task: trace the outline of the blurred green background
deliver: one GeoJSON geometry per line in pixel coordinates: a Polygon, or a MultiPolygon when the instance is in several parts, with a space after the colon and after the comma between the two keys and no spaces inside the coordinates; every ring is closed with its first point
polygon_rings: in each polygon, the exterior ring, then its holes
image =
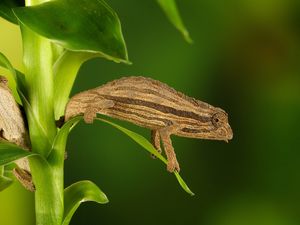
{"type": "MultiPolygon", "coordinates": [[[[161,225],[166,224],[181,225],[185,224],[206,225],[300,225],[300,150],[300,4],[299,0],[212,0],[177,1],[183,18],[195,43],[191,45],[187,44],[171,25],[153,0],[141,1],[136,0],[126,1],[109,0],[108,2],[119,14],[132,65],[117,64],[101,59],[94,59],[84,64],[79,73],[73,90],[73,94],[123,76],[136,75],[148,76],[160,80],[189,95],[224,109],[228,112],[234,133],[234,139],[227,144],[223,142],[173,137],[174,146],[182,169],[181,174],[196,195],[192,198],[181,189],[173,175],[169,174],[161,162],[151,159],[147,152],[114,128],[99,122],[93,125],[80,124],[70,136],[67,149],[69,154],[65,164],[65,186],[85,178],[94,181],[107,195],[110,201],[108,205],[99,205],[92,203],[83,204],[74,216],[71,224],[102,224],[161,225]]],[[[16,182],[11,188],[0,193],[0,225],[34,225],[34,209],[33,194],[22,189],[16,182]]],[[[0,20],[0,50],[8,56],[17,68],[21,68],[21,43],[17,27],[0,20]]],[[[117,122],[148,137],[149,131],[124,122],[117,122]]]]}

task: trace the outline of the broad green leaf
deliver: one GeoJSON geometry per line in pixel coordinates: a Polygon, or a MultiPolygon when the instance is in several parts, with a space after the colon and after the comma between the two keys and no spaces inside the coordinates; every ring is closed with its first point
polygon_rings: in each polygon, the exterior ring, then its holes
{"type": "Polygon", "coordinates": [[[177,7],[175,0],[157,0],[158,3],[168,18],[171,23],[180,31],[185,39],[188,43],[192,43],[193,42],[189,35],[189,33],[184,24],[183,23],[178,10],[177,7]]]}
{"type": "MultiPolygon", "coordinates": [[[[54,177],[58,178],[59,179],[63,179],[63,177],[59,177],[64,175],[60,172],[63,171],[63,170],[65,151],[68,136],[71,130],[82,118],[83,117],[79,116],[71,119],[64,124],[57,134],[54,140],[52,147],[51,152],[48,158],[48,162],[51,166],[54,177]]],[[[63,185],[64,184],[62,182],[61,185],[63,185]]],[[[63,188],[63,186],[62,187],[59,188],[63,188]]]]}
{"type": "Polygon", "coordinates": [[[55,77],[54,78],[54,105],[55,119],[58,120],[64,113],[65,107],[69,99],[70,94],[78,72],[82,64],[89,59],[95,57],[95,54],[79,52],[75,52],[66,50],[56,62],[53,69],[55,77]]]}
{"type": "Polygon", "coordinates": [[[18,21],[14,14],[12,10],[12,8],[16,7],[20,7],[25,5],[25,0],[1,0],[0,3],[0,17],[2,17],[7,20],[13,23],[18,24],[18,21]]]}
{"type": "Polygon", "coordinates": [[[54,0],[35,6],[15,8],[14,11],[20,22],[39,34],[63,46],[64,48],[75,51],[88,52],[99,54],[101,56],[114,61],[128,63],[128,57],[125,42],[122,34],[120,21],[116,13],[102,0],[54,0]]]}
{"type": "MultiPolygon", "coordinates": [[[[101,118],[96,118],[97,120],[102,121],[109,124],[118,129],[127,135],[149,152],[154,155],[159,159],[166,164],[167,164],[167,159],[164,158],[153,146],[147,139],[140,135],[127,129],[116,124],[101,118]]],[[[177,171],[174,172],[174,173],[180,185],[188,194],[193,195],[195,194],[189,189],[189,188],[181,177],[177,171]]]]}
{"type": "Polygon", "coordinates": [[[4,176],[4,166],[0,166],[0,192],[4,190],[10,186],[13,182],[13,180],[11,178],[4,176]]]}
{"type": "Polygon", "coordinates": [[[35,153],[33,153],[24,149],[19,146],[9,142],[2,140],[0,142],[0,166],[5,165],[19,159],[26,157],[35,155],[35,153]]]}
{"type": "Polygon", "coordinates": [[[73,215],[82,202],[91,201],[96,202],[102,204],[108,203],[108,200],[105,194],[98,188],[96,184],[95,184],[90,181],[81,181],[76,183],[75,183],[65,189],[64,194],[64,200],[65,206],[64,213],[64,217],[62,225],[69,225],[70,222],[73,215]]]}

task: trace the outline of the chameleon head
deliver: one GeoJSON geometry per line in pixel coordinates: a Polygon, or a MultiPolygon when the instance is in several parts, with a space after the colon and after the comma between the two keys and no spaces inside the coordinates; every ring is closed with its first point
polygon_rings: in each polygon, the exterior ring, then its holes
{"type": "Polygon", "coordinates": [[[193,125],[193,128],[189,125],[186,127],[180,130],[179,136],[189,137],[194,138],[204,139],[219,140],[223,140],[227,142],[233,138],[233,133],[231,128],[228,122],[228,115],[224,110],[208,105],[208,112],[205,113],[200,116],[200,119],[197,125],[193,125]]]}
{"type": "Polygon", "coordinates": [[[203,139],[219,140],[223,140],[227,142],[233,138],[233,133],[231,128],[228,122],[228,114],[223,110],[219,108],[216,108],[207,104],[206,112],[201,111],[201,115],[198,115],[198,121],[195,125],[194,121],[193,124],[183,124],[184,127],[180,129],[177,133],[178,136],[203,139]]]}
{"type": "Polygon", "coordinates": [[[233,133],[228,121],[228,114],[224,111],[220,109],[217,108],[217,111],[212,114],[210,124],[211,122],[211,127],[210,131],[208,135],[208,139],[223,140],[227,142],[233,138],[233,133]]]}

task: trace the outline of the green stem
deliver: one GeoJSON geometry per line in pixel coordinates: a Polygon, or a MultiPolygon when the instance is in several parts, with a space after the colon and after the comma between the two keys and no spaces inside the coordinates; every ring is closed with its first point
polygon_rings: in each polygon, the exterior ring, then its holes
{"type": "Polygon", "coordinates": [[[61,225],[63,218],[64,211],[63,192],[63,176],[57,177],[52,168],[46,160],[39,156],[29,158],[31,171],[33,176],[33,180],[36,188],[35,195],[35,207],[36,221],[36,225],[61,225]]]}
{"type": "MultiPolygon", "coordinates": [[[[25,68],[25,74],[27,93],[27,97],[30,106],[24,108],[26,109],[28,120],[32,151],[41,155],[29,158],[31,172],[36,189],[35,194],[35,203],[36,225],[61,225],[64,212],[63,191],[63,160],[59,160],[59,165],[55,167],[49,164],[46,159],[50,153],[52,148],[52,144],[55,138],[57,131],[55,124],[54,114],[53,91],[52,51],[50,41],[37,34],[24,25],[20,24],[23,42],[23,60],[25,68]],[[28,113],[30,107],[30,114],[28,113]]],[[[45,2],[45,0],[25,0],[26,7],[45,2]]]]}
{"type": "MultiPolygon", "coordinates": [[[[49,147],[49,142],[52,143],[57,131],[54,118],[53,95],[53,81],[52,58],[52,50],[50,41],[40,36],[28,28],[20,24],[23,42],[23,61],[25,68],[25,76],[28,93],[27,97],[36,120],[38,121],[39,125],[46,135],[48,140],[42,140],[46,138],[40,135],[37,128],[33,124],[29,124],[30,134],[33,150],[45,156],[49,154],[50,149],[46,149],[49,147]]],[[[44,2],[40,0],[26,0],[26,6],[27,6],[44,2]]]]}
{"type": "Polygon", "coordinates": [[[25,68],[27,92],[28,96],[27,97],[36,121],[39,123],[30,123],[31,119],[28,119],[32,148],[32,150],[45,156],[49,155],[49,143],[52,143],[57,131],[54,118],[53,95],[53,83],[52,60],[52,54],[50,42],[29,29],[21,25],[22,36],[23,40],[23,48],[24,52],[23,59],[25,68]],[[39,127],[43,130],[44,135],[42,137],[39,127]]]}

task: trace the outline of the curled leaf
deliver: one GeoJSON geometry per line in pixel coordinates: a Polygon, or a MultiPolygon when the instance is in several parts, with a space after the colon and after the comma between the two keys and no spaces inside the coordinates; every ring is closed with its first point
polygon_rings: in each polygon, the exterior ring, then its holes
{"type": "MultiPolygon", "coordinates": [[[[73,118],[71,120],[67,121],[59,131],[56,136],[53,143],[52,147],[51,152],[48,158],[48,162],[51,166],[53,175],[58,179],[63,180],[63,174],[60,172],[63,171],[63,163],[65,156],[65,149],[67,141],[68,136],[71,130],[82,118],[81,116],[73,118]]],[[[63,186],[59,187],[63,189],[63,186]]],[[[57,185],[63,185],[61,184],[63,183],[59,184],[57,185]]]]}
{"type": "Polygon", "coordinates": [[[65,205],[64,216],[62,225],[68,225],[70,222],[73,215],[82,202],[92,201],[97,203],[102,204],[108,203],[108,200],[106,196],[97,186],[97,185],[90,181],[81,181],[76,183],[75,183],[68,187],[64,190],[64,199],[65,205]]]}
{"type": "Polygon", "coordinates": [[[93,57],[95,57],[95,54],[80,52],[75,52],[66,50],[63,54],[59,57],[54,65],[54,75],[55,73],[54,82],[54,107],[55,119],[58,120],[64,113],[65,108],[68,101],[74,83],[79,69],[84,62],[93,57]]]}

